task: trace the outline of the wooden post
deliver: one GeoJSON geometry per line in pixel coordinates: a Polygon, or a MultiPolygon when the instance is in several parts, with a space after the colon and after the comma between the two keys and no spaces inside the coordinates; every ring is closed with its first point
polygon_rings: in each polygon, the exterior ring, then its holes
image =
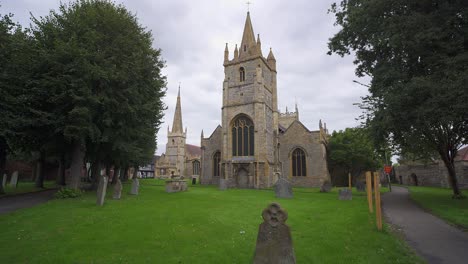
{"type": "Polygon", "coordinates": [[[366,175],[366,183],[367,197],[369,209],[370,214],[371,213],[373,213],[372,190],[372,176],[370,171],[367,171],[365,175],[366,175]]]}
{"type": "Polygon", "coordinates": [[[376,213],[376,222],[378,230],[382,230],[382,218],[381,207],[380,192],[379,183],[380,181],[379,172],[374,172],[374,189],[375,193],[376,213]]]}
{"type": "Polygon", "coordinates": [[[352,189],[351,178],[351,173],[348,173],[348,182],[349,184],[348,183],[349,186],[350,191],[352,189]]]}

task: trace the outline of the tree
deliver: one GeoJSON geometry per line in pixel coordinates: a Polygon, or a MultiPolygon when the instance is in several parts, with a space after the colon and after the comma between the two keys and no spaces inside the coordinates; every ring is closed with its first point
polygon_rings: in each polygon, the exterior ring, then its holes
{"type": "Polygon", "coordinates": [[[468,143],[468,56],[468,2],[463,0],[393,0],[389,1],[377,0],[368,1],[360,0],[344,0],[337,4],[333,4],[330,12],[335,14],[337,24],[342,29],[329,40],[329,54],[334,53],[344,56],[354,52],[357,76],[371,76],[369,96],[363,98],[361,106],[365,111],[364,118],[376,142],[389,142],[395,149],[416,154],[430,150],[437,153],[447,168],[454,199],[463,197],[458,187],[454,164],[454,159],[462,145],[468,143]]]}
{"type": "Polygon", "coordinates": [[[333,168],[341,167],[355,179],[357,177],[364,171],[368,171],[377,169],[381,165],[380,158],[377,154],[372,141],[367,132],[364,128],[347,128],[343,131],[333,132],[329,140],[328,149],[329,166],[333,168]]]}
{"type": "Polygon", "coordinates": [[[40,19],[34,18],[32,31],[38,50],[36,76],[30,88],[48,92],[46,102],[53,106],[49,113],[54,119],[53,137],[47,142],[60,142],[70,154],[72,187],[78,188],[85,157],[94,163],[107,165],[116,164],[142,163],[154,154],[156,143],[156,135],[159,128],[165,107],[161,99],[165,94],[165,77],[160,73],[165,64],[161,57],[161,50],[152,48],[152,35],[137,23],[137,18],[122,6],[103,0],[81,0],[67,4],[61,4],[58,11],[51,11],[49,15],[40,19]]]}

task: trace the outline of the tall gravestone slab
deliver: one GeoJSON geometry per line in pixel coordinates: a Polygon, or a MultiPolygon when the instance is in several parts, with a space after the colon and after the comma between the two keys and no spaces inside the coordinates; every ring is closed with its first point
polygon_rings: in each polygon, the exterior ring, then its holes
{"type": "Polygon", "coordinates": [[[273,203],[263,210],[262,215],[264,222],[259,227],[253,264],[292,264],[296,263],[295,255],[293,247],[291,233],[289,228],[285,223],[288,217],[287,212],[282,209],[279,204],[273,203]]]}
{"type": "Polygon", "coordinates": [[[108,177],[104,176],[101,176],[99,182],[97,193],[97,205],[101,206],[104,204],[106,193],[107,185],[108,181],[108,177]]]}
{"type": "Polygon", "coordinates": [[[219,182],[219,190],[223,190],[223,191],[227,189],[227,180],[225,179],[220,179],[219,182]]]}
{"type": "Polygon", "coordinates": [[[3,173],[2,186],[4,189],[6,186],[7,178],[7,174],[5,173],[4,175],[3,173]]]}
{"type": "Polygon", "coordinates": [[[351,190],[346,188],[347,189],[340,189],[339,192],[339,200],[352,200],[352,192],[351,190]]]}
{"type": "Polygon", "coordinates": [[[284,178],[279,178],[275,184],[274,186],[275,194],[277,198],[293,198],[293,193],[292,186],[290,182],[284,178]]]}
{"type": "Polygon", "coordinates": [[[121,181],[118,177],[114,186],[113,195],[113,199],[116,199],[117,200],[121,199],[122,185],[121,181]]]}
{"type": "Polygon", "coordinates": [[[139,185],[140,187],[139,181],[137,177],[134,177],[132,180],[132,184],[130,194],[134,195],[138,195],[139,191],[139,185]]]}
{"type": "Polygon", "coordinates": [[[10,181],[10,186],[14,188],[18,187],[17,186],[18,180],[18,171],[14,171],[12,174],[10,181]]]}

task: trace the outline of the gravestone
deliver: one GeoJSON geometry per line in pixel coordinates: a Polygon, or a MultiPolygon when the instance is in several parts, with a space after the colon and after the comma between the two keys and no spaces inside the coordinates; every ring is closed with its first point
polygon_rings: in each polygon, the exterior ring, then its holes
{"type": "Polygon", "coordinates": [[[289,228],[285,223],[288,217],[287,212],[282,209],[279,204],[273,203],[263,210],[262,215],[264,222],[259,227],[253,263],[256,264],[291,264],[296,263],[295,255],[293,247],[291,233],[289,228]]]}
{"type": "Polygon", "coordinates": [[[6,187],[7,177],[8,177],[6,173],[4,175],[3,173],[2,186],[4,189],[6,187]]]}
{"type": "Polygon", "coordinates": [[[339,200],[352,200],[352,192],[351,190],[346,188],[347,189],[340,189],[339,192],[339,200]]]}
{"type": "Polygon", "coordinates": [[[14,188],[18,187],[17,186],[18,180],[18,171],[14,171],[12,174],[10,181],[10,186],[14,188]]]}
{"type": "Polygon", "coordinates": [[[134,195],[138,195],[139,189],[139,184],[140,186],[138,178],[135,177],[132,179],[132,183],[131,190],[130,194],[134,195]]]}
{"type": "Polygon", "coordinates": [[[327,192],[327,193],[331,191],[332,187],[331,183],[327,181],[325,181],[320,188],[320,192],[327,192]]]}
{"type": "Polygon", "coordinates": [[[120,179],[118,177],[114,186],[113,195],[113,199],[119,200],[121,198],[122,184],[120,179]]]}
{"type": "Polygon", "coordinates": [[[223,191],[227,189],[227,180],[225,179],[220,179],[219,182],[219,190],[223,190],[223,191]]]}
{"type": "Polygon", "coordinates": [[[274,186],[275,194],[277,198],[293,198],[293,193],[292,186],[290,182],[284,178],[279,178],[275,184],[274,186]]]}
{"type": "Polygon", "coordinates": [[[355,185],[356,186],[356,190],[359,192],[365,192],[366,190],[366,185],[365,183],[361,181],[357,181],[355,185]]]}
{"type": "Polygon", "coordinates": [[[104,204],[106,193],[107,185],[108,181],[108,177],[104,176],[101,176],[99,182],[97,193],[97,205],[101,206],[104,204]]]}
{"type": "Polygon", "coordinates": [[[173,178],[175,179],[167,180],[165,184],[165,189],[167,193],[171,193],[185,191],[187,190],[187,182],[186,180],[182,180],[179,178],[177,179],[173,178]]]}

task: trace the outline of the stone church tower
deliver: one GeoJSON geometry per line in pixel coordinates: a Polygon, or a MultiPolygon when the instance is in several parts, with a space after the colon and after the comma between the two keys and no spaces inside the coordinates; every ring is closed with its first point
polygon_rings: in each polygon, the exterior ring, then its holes
{"type": "Polygon", "coordinates": [[[253,188],[267,188],[272,186],[276,181],[279,175],[310,176],[306,179],[294,179],[293,183],[297,185],[310,186],[319,186],[328,175],[328,171],[326,167],[325,150],[320,132],[312,132],[299,122],[299,116],[296,106],[296,113],[281,114],[278,109],[276,60],[271,49],[266,59],[262,53],[260,36],[255,37],[249,12],[247,12],[242,39],[240,46],[236,46],[231,60],[227,43],[224,53],[224,73],[222,107],[222,125],[217,127],[210,137],[205,138],[202,131],[201,143],[202,155],[202,170],[200,180],[202,184],[218,184],[222,179],[228,187],[253,188]],[[295,127],[298,138],[290,131],[287,137],[283,137],[290,127],[295,127]],[[319,160],[320,167],[313,166],[315,157],[319,160]],[[306,166],[315,167],[308,174],[306,166]],[[294,166],[282,165],[294,161],[294,166]],[[281,146],[282,139],[286,143],[281,146]],[[307,143],[311,146],[301,146],[307,143]]]}

